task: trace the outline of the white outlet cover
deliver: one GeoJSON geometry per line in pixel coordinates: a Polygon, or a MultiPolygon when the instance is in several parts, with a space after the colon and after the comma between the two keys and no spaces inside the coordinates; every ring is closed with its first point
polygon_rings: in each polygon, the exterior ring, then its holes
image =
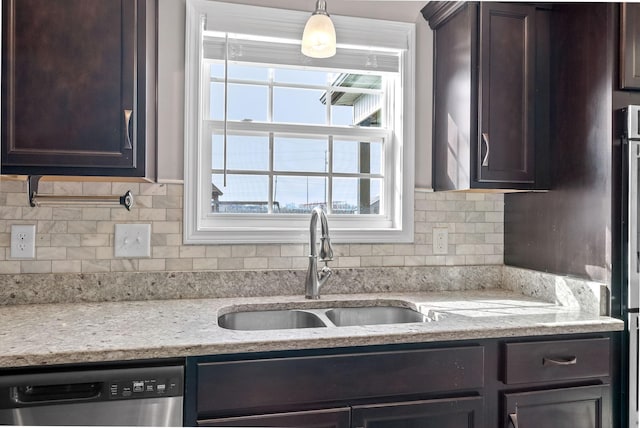
{"type": "Polygon", "coordinates": [[[151,224],[115,224],[115,237],[114,241],[115,257],[126,258],[137,258],[150,257],[150,246],[151,224]]]}
{"type": "Polygon", "coordinates": [[[16,259],[35,259],[35,245],[36,225],[11,225],[11,248],[10,257],[16,259]]]}
{"type": "Polygon", "coordinates": [[[448,228],[434,228],[432,232],[433,248],[433,255],[444,255],[448,254],[448,228]]]}

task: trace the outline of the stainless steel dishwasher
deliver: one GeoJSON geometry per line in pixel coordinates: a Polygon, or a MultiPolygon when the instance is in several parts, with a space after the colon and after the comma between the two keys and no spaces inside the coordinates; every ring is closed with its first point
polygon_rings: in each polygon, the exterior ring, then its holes
{"type": "Polygon", "coordinates": [[[183,366],[164,366],[162,367],[146,367],[66,371],[34,374],[23,374],[0,376],[0,425],[30,425],[135,426],[183,426],[183,387],[184,373],[183,366]]]}

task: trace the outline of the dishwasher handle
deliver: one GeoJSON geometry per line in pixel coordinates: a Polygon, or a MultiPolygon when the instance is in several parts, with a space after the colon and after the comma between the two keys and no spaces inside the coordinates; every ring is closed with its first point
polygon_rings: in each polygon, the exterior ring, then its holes
{"type": "Polygon", "coordinates": [[[99,397],[103,387],[103,382],[93,382],[89,383],[76,383],[53,385],[28,385],[11,387],[11,395],[14,401],[18,403],[29,404],[59,402],[68,402],[78,400],[87,400],[99,397]]]}

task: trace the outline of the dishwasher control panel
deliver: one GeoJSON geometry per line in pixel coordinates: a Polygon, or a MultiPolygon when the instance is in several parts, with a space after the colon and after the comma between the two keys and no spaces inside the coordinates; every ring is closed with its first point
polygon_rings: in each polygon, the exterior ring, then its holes
{"type": "Polygon", "coordinates": [[[182,385],[178,377],[148,377],[144,378],[129,379],[109,381],[109,399],[146,398],[182,395],[182,385]]]}

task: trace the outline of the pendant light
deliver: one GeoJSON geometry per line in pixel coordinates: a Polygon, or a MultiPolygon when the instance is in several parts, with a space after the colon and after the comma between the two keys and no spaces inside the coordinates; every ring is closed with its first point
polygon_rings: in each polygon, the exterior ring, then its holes
{"type": "Polygon", "coordinates": [[[306,23],[303,34],[302,41],[301,52],[308,57],[317,58],[328,58],[334,56],[336,52],[336,35],[334,26],[327,12],[325,0],[317,0],[316,5],[316,9],[306,23]]]}

